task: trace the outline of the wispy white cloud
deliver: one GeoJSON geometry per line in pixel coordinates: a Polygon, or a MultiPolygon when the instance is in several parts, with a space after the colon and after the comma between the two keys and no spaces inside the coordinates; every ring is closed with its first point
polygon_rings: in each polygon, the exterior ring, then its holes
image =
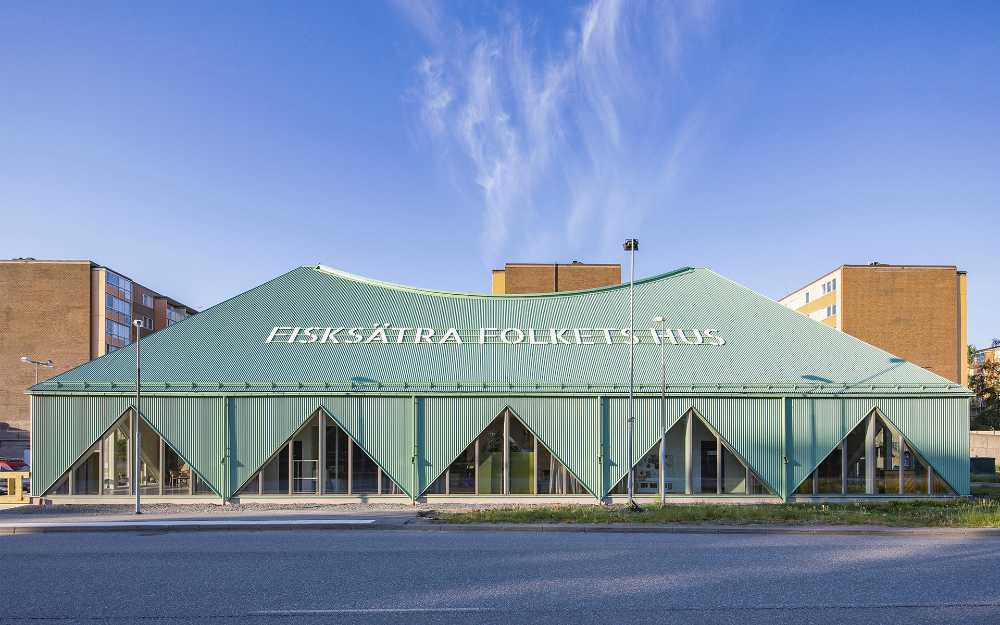
{"type": "Polygon", "coordinates": [[[676,107],[673,93],[684,81],[684,51],[689,39],[707,33],[715,10],[707,0],[681,3],[627,3],[616,0],[594,0],[580,9],[560,40],[543,42],[536,23],[505,14],[492,29],[473,28],[441,10],[448,5],[399,1],[399,7],[428,42],[428,54],[416,63],[418,115],[431,138],[470,172],[468,179],[477,186],[482,203],[484,257],[491,262],[517,258],[549,258],[555,253],[576,254],[592,251],[595,240],[606,247],[641,221],[669,195],[707,122],[705,106],[676,107]]]}

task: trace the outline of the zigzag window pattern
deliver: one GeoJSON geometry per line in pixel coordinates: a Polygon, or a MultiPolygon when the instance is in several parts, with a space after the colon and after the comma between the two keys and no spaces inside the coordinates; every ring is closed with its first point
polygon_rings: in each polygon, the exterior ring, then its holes
{"type": "Polygon", "coordinates": [[[877,410],[873,411],[858,424],[796,489],[797,496],[825,495],[953,495],[954,491],[933,469],[897,429],[881,416],[877,410]]]}
{"type": "MultiPolygon", "coordinates": [[[[654,495],[660,493],[661,483],[667,495],[772,495],[761,479],[741,461],[725,440],[706,424],[694,410],[689,410],[666,434],[665,471],[660,472],[661,441],[657,441],[632,469],[634,485],[633,492],[638,495],[654,495]]],[[[611,495],[627,495],[628,474],[611,490],[611,495]]]]}
{"type": "Polygon", "coordinates": [[[405,493],[361,447],[357,445],[337,423],[321,410],[317,410],[271,457],[258,472],[252,476],[239,492],[240,496],[272,495],[400,495],[405,493]]]}
{"type": "Polygon", "coordinates": [[[579,481],[524,424],[511,409],[504,409],[458,457],[438,479],[427,489],[426,494],[441,495],[583,495],[588,493],[579,481]]]}
{"type": "MultiPolygon", "coordinates": [[[[87,496],[134,495],[134,412],[130,409],[120,417],[101,438],[82,454],[69,470],[64,473],[47,494],[54,495],[87,496]]],[[[214,491],[166,441],[142,419],[140,423],[140,461],[138,481],[141,496],[177,496],[214,495],[214,491]]]]}

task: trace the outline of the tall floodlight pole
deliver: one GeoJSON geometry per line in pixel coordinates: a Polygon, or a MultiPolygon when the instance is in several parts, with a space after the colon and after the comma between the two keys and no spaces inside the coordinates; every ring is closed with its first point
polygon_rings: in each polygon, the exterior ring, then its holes
{"type": "Polygon", "coordinates": [[[142,320],[137,319],[132,322],[135,329],[136,359],[136,374],[134,424],[134,461],[133,484],[135,495],[135,515],[141,514],[140,503],[140,486],[139,482],[141,451],[140,418],[141,402],[141,372],[140,341],[143,324],[142,320]]]}
{"type": "Polygon", "coordinates": [[[634,509],[639,508],[634,500],[634,470],[633,447],[634,421],[634,348],[635,344],[634,333],[634,281],[635,253],[638,249],[640,243],[636,238],[625,240],[623,248],[630,254],[629,299],[629,354],[630,358],[629,369],[630,377],[628,411],[628,473],[627,477],[628,505],[634,509]]]}
{"type": "Polygon", "coordinates": [[[661,440],[659,458],[660,474],[662,478],[660,488],[661,507],[666,505],[666,464],[665,466],[667,440],[666,425],[666,371],[664,329],[665,317],[657,317],[653,320],[658,326],[661,361],[661,408],[660,412],[661,430],[661,440]]]}

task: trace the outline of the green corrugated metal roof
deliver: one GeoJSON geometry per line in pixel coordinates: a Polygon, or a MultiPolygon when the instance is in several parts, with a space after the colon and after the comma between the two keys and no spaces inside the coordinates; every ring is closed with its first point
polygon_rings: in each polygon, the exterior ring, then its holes
{"type": "MultiPolygon", "coordinates": [[[[300,267],[142,340],[144,385],[158,392],[285,392],[358,390],[408,392],[612,393],[626,390],[628,382],[628,346],[625,338],[609,346],[598,336],[597,345],[478,344],[479,328],[609,328],[628,328],[628,285],[567,293],[498,296],[430,291],[369,280],[319,266],[300,267]],[[340,344],[265,342],[274,327],[373,327],[385,323],[410,328],[459,329],[464,344],[340,344]]],[[[636,346],[636,384],[649,393],[660,388],[660,347],[652,343],[649,331],[653,317],[664,315],[671,329],[715,329],[726,345],[667,345],[668,379],[673,392],[689,394],[777,393],[802,396],[844,393],[872,395],[902,394],[969,395],[963,387],[786,308],[705,268],[685,268],[635,282],[635,315],[637,332],[645,332],[646,341],[636,346]]],[[[33,392],[123,392],[134,382],[134,348],[124,348],[32,387],[33,392]]]]}

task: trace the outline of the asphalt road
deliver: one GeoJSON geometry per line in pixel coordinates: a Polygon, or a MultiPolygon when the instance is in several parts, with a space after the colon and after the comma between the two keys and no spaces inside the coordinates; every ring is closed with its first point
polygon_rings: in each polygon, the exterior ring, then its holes
{"type": "Polygon", "coordinates": [[[314,531],[35,534],[0,537],[1,598],[0,623],[288,623],[468,624],[648,623],[894,623],[1000,623],[1000,539],[950,537],[660,534],[352,530],[314,531]]]}

